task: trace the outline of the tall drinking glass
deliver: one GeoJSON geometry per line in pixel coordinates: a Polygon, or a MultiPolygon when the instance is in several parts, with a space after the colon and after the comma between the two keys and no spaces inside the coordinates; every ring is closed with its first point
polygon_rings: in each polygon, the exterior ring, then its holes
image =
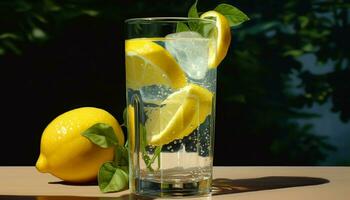
{"type": "Polygon", "coordinates": [[[213,156],[215,113],[216,79],[216,67],[210,67],[211,59],[215,56],[216,46],[214,38],[217,32],[215,21],[191,18],[137,18],[126,20],[127,38],[125,42],[126,64],[127,123],[128,129],[130,187],[132,194],[163,197],[169,196],[209,195],[211,191],[213,156]]]}

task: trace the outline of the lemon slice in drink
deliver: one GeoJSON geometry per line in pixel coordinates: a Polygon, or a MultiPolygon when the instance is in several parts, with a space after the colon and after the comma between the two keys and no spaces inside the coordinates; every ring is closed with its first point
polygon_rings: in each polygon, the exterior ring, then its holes
{"type": "Polygon", "coordinates": [[[214,47],[210,48],[209,57],[209,66],[210,68],[214,68],[218,66],[225,57],[228,51],[229,45],[230,47],[231,37],[231,33],[229,23],[225,16],[215,11],[210,11],[203,13],[200,17],[200,18],[205,19],[213,19],[216,21],[216,25],[217,29],[213,29],[213,30],[210,34],[211,38],[216,41],[216,48],[214,47]]]}
{"type": "Polygon", "coordinates": [[[131,39],[126,41],[125,45],[126,53],[126,84],[128,88],[138,89],[144,86],[155,85],[165,85],[177,89],[186,86],[186,77],[180,66],[178,65],[176,61],[168,51],[158,44],[154,42],[150,39],[131,39]]]}
{"type": "Polygon", "coordinates": [[[176,139],[181,139],[189,134],[205,121],[206,117],[211,113],[212,107],[212,102],[213,94],[207,89],[195,84],[189,84],[189,85],[178,91],[170,95],[162,102],[161,106],[148,111],[147,114],[147,120],[145,125],[147,133],[147,137],[149,144],[158,146],[166,144],[176,139]]]}

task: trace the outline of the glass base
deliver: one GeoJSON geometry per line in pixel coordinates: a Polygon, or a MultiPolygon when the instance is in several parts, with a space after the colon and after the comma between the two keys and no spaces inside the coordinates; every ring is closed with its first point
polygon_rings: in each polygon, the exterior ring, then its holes
{"type": "Polygon", "coordinates": [[[195,182],[180,183],[168,182],[170,183],[163,182],[161,183],[148,180],[136,180],[137,186],[136,184],[136,188],[135,195],[154,197],[174,197],[174,198],[178,197],[201,196],[211,196],[211,183],[210,179],[203,180],[195,182]]]}

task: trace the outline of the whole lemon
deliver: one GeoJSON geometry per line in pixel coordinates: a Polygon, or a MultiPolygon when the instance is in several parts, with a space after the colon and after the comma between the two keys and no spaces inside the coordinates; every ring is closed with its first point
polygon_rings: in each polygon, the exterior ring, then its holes
{"type": "Polygon", "coordinates": [[[114,148],[102,148],[92,143],[88,139],[80,134],[92,126],[97,123],[103,123],[112,127],[115,133],[120,145],[124,145],[124,135],[118,121],[109,113],[102,109],[91,107],[82,107],[64,113],[60,115],[47,125],[42,135],[40,149],[40,154],[35,167],[41,172],[47,172],[63,180],[71,182],[87,182],[95,179],[98,173],[99,168],[104,162],[113,160],[114,152],[114,148]]]}

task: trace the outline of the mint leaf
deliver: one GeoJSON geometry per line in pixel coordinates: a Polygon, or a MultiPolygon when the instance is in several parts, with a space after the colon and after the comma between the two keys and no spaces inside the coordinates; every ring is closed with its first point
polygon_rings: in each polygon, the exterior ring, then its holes
{"type": "Polygon", "coordinates": [[[121,146],[119,145],[115,147],[114,160],[114,164],[116,164],[118,166],[128,166],[128,151],[126,147],[125,146],[121,146]]]}
{"type": "Polygon", "coordinates": [[[250,19],[249,18],[249,17],[237,8],[231,5],[227,4],[219,4],[214,10],[220,13],[226,17],[229,22],[230,27],[239,25],[242,23],[250,19]]]}
{"type": "Polygon", "coordinates": [[[154,162],[157,157],[159,161],[159,157],[161,152],[162,146],[157,146],[152,157],[149,162],[148,162],[146,167],[151,167],[151,166],[154,162]]]}
{"type": "Polygon", "coordinates": [[[143,160],[146,165],[147,169],[152,172],[155,170],[152,167],[152,165],[157,158],[158,158],[158,170],[160,167],[160,161],[159,159],[162,147],[163,146],[157,146],[151,158],[146,149],[148,143],[147,142],[147,132],[145,127],[141,123],[140,128],[140,132],[141,136],[140,141],[141,155],[143,160]]]}
{"type": "Polygon", "coordinates": [[[215,27],[217,26],[213,23],[205,23],[201,24],[201,25],[198,31],[198,32],[202,34],[201,35],[205,37],[209,37],[210,34],[214,31],[216,31],[215,27]]]}
{"type": "Polygon", "coordinates": [[[154,171],[152,167],[151,166],[152,163],[150,163],[151,159],[147,153],[146,149],[147,143],[147,136],[146,127],[145,129],[144,125],[140,124],[140,136],[141,134],[140,143],[141,155],[147,167],[150,171],[154,171]]]}
{"type": "Polygon", "coordinates": [[[100,190],[105,193],[110,192],[114,192],[122,190],[127,188],[128,184],[128,171],[126,167],[120,167],[114,166],[112,162],[107,162],[102,165],[98,173],[98,182],[100,190]]]}
{"type": "Polygon", "coordinates": [[[107,124],[101,123],[97,123],[95,124],[83,132],[82,135],[88,139],[93,143],[99,146],[99,147],[106,148],[119,145],[118,144],[118,140],[116,136],[115,135],[113,128],[107,124]]]}
{"type": "Polygon", "coordinates": [[[190,29],[186,24],[182,22],[179,22],[177,23],[176,32],[180,32],[189,31],[190,29]]]}
{"type": "MultiPolygon", "coordinates": [[[[199,18],[199,15],[197,10],[197,6],[198,0],[194,1],[196,2],[190,7],[188,14],[188,17],[191,18],[199,18]]],[[[194,21],[189,21],[188,24],[191,31],[197,31],[199,27],[199,26],[198,22],[194,21]]]]}
{"type": "Polygon", "coordinates": [[[142,149],[145,149],[148,143],[147,142],[147,132],[146,127],[142,124],[140,124],[140,133],[141,137],[140,141],[141,145],[140,143],[142,149]]]}
{"type": "Polygon", "coordinates": [[[190,7],[188,14],[188,17],[191,18],[199,18],[199,15],[197,10],[197,6],[198,0],[196,0],[194,4],[190,7]]]}

